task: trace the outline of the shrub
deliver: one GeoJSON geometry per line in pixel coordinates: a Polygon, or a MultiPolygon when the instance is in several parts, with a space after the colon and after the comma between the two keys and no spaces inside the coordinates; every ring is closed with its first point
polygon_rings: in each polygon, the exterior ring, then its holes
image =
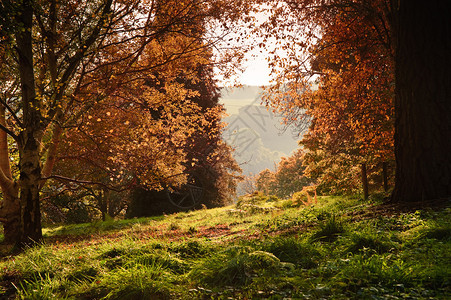
{"type": "Polygon", "coordinates": [[[317,201],[316,186],[312,186],[310,187],[306,187],[301,191],[294,193],[291,200],[299,206],[303,205],[308,206],[318,202],[317,201]]]}

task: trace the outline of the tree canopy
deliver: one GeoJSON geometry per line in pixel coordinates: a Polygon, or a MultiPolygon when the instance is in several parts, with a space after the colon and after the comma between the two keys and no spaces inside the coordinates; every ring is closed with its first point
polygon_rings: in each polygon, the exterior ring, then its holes
{"type": "MultiPolygon", "coordinates": [[[[4,226],[5,240],[26,243],[41,240],[40,192],[48,179],[66,177],[53,173],[61,141],[68,145],[76,130],[87,138],[84,152],[91,152],[106,171],[112,161],[125,165],[151,187],[162,178],[174,178],[176,173],[183,173],[183,149],[192,134],[203,124],[213,121],[211,115],[218,114],[218,108],[211,108],[203,117],[201,107],[190,99],[198,93],[185,87],[186,82],[199,80],[194,71],[201,65],[230,62],[226,58],[238,56],[230,54],[219,61],[211,59],[212,48],[225,38],[233,29],[227,25],[246,17],[251,7],[241,1],[202,0],[172,1],[147,0],[143,1],[86,1],[25,0],[21,1],[2,1],[0,25],[2,71],[1,119],[0,184],[3,196],[0,218],[4,226]],[[9,158],[18,152],[17,161],[9,158]],[[105,131],[92,134],[94,129],[105,131]]],[[[183,175],[176,180],[183,181],[183,175]]]]}
{"type": "Polygon", "coordinates": [[[361,163],[377,166],[387,161],[393,162],[394,87],[392,38],[390,28],[390,10],[388,1],[333,1],[326,3],[319,1],[287,1],[282,4],[274,3],[273,9],[277,11],[264,26],[268,36],[279,35],[286,41],[285,47],[289,55],[279,60],[276,52],[272,59],[273,67],[279,70],[275,83],[268,91],[265,102],[285,116],[285,122],[296,124],[298,128],[305,127],[305,123],[310,124],[308,132],[302,137],[301,144],[307,151],[305,159],[306,173],[318,180],[323,189],[338,192],[355,190],[358,185],[358,167],[361,163]]]}
{"type": "MultiPolygon", "coordinates": [[[[0,214],[6,241],[24,245],[41,240],[41,193],[52,190],[57,193],[94,183],[102,188],[121,190],[135,184],[158,190],[167,185],[179,186],[186,183],[192,168],[202,164],[217,188],[233,185],[230,180],[239,168],[231,157],[231,149],[221,141],[223,108],[218,104],[218,92],[213,73],[216,68],[228,76],[243,57],[244,48],[239,46],[245,33],[235,31],[243,24],[262,40],[253,47],[271,48],[268,59],[275,75],[273,85],[267,88],[265,102],[274,110],[283,113],[287,124],[294,123],[301,133],[308,124],[308,130],[301,140],[303,172],[316,181],[323,192],[354,191],[358,189],[360,168],[365,187],[368,170],[383,176],[384,186],[388,184],[387,166],[396,171],[393,201],[417,201],[449,197],[451,193],[450,92],[450,43],[449,8],[438,0],[421,4],[407,1],[371,0],[257,0],[253,1],[229,0],[101,0],[95,1],[22,0],[0,2],[0,184],[2,195],[0,214]],[[255,21],[253,12],[268,13],[268,19],[260,23],[255,21]],[[273,40],[279,48],[267,47],[273,40]]],[[[289,165],[298,158],[283,160],[284,169],[290,169],[289,165]]]]}
{"type": "Polygon", "coordinates": [[[448,197],[450,193],[450,165],[448,129],[449,125],[449,88],[449,29],[447,15],[449,10],[437,2],[419,4],[407,1],[368,0],[346,1],[287,0],[283,1],[267,1],[273,16],[263,26],[265,38],[276,37],[282,40],[282,47],[288,52],[283,57],[275,50],[271,62],[278,74],[274,86],[269,89],[267,103],[286,115],[286,122],[301,124],[311,120],[309,131],[300,142],[308,151],[305,160],[307,164],[306,173],[315,176],[323,185],[331,187],[341,180],[345,185],[339,188],[350,190],[357,173],[354,166],[362,163],[362,175],[367,165],[373,166],[383,165],[385,182],[388,163],[396,170],[395,188],[392,199],[396,201],[415,201],[448,197]]]}

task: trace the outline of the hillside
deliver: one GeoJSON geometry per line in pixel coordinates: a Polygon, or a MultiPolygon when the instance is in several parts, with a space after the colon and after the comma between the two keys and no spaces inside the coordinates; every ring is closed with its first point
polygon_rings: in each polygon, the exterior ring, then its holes
{"type": "Polygon", "coordinates": [[[16,256],[5,256],[0,263],[0,299],[272,299],[449,299],[451,295],[450,285],[451,271],[451,229],[449,203],[434,203],[434,208],[407,208],[364,202],[355,197],[319,197],[318,202],[310,206],[303,206],[288,200],[283,201],[273,197],[255,196],[242,198],[235,206],[181,213],[153,218],[101,222],[48,228],[44,229],[45,243],[16,256]]]}
{"type": "Polygon", "coordinates": [[[298,148],[297,139],[292,133],[291,129],[284,130],[281,117],[268,110],[265,106],[261,105],[261,94],[263,91],[260,87],[252,86],[245,86],[241,88],[235,88],[223,89],[221,92],[221,103],[223,103],[229,116],[223,120],[228,124],[223,135],[224,139],[235,148],[234,158],[242,165],[244,175],[253,174],[257,174],[264,169],[268,168],[273,170],[275,165],[280,161],[281,157],[286,157],[290,155],[292,151],[298,148]]]}

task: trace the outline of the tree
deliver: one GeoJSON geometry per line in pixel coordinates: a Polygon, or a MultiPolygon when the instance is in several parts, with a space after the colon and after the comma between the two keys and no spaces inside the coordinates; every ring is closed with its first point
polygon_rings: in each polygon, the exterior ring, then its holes
{"type": "MultiPolygon", "coordinates": [[[[368,86],[358,78],[370,78],[371,92],[383,91],[383,87],[376,82],[385,78],[388,87],[396,85],[396,96],[394,102],[390,102],[392,92],[388,89],[385,97],[381,97],[382,102],[377,101],[375,108],[385,110],[380,116],[394,122],[394,152],[396,163],[395,187],[392,197],[394,201],[416,201],[450,197],[451,157],[449,134],[450,126],[450,41],[449,8],[444,2],[436,1],[424,3],[413,1],[345,1],[286,0],[286,5],[276,5],[277,12],[287,20],[281,23],[274,21],[267,23],[269,27],[298,25],[289,29],[289,42],[293,41],[292,54],[282,61],[285,72],[280,75],[289,82],[297,83],[301,81],[301,92],[304,86],[300,75],[312,75],[308,71],[323,61],[323,54],[314,51],[328,48],[333,49],[338,56],[326,56],[333,59],[329,65],[336,82],[344,83],[343,71],[350,70],[346,65],[365,66],[362,71],[369,71],[371,77],[361,76],[361,71],[354,74],[359,87],[368,86]],[[364,54],[377,54],[376,60],[365,60],[364,54]],[[298,13],[295,18],[286,18],[286,11],[298,13]],[[300,48],[308,49],[304,56],[296,55],[300,48]],[[367,64],[381,59],[387,61],[383,64],[367,64]],[[331,43],[330,34],[341,38],[331,43]],[[345,45],[356,45],[352,49],[345,45]],[[390,79],[394,74],[395,80],[390,79]],[[394,108],[395,114],[390,113],[394,108]],[[390,67],[394,63],[396,68],[390,67]],[[345,22],[347,16],[351,17],[345,22]]],[[[347,122],[347,126],[358,134],[354,140],[366,147],[375,150],[372,143],[368,143],[368,138],[377,141],[381,132],[376,131],[372,134],[347,122]]],[[[352,111],[336,111],[334,115],[347,116],[351,112],[351,120],[362,120],[352,117],[353,112],[359,112],[358,105],[354,105],[352,111]]],[[[372,113],[370,118],[363,117],[364,126],[359,126],[364,129],[371,125],[372,113]]],[[[358,90],[350,88],[350,97],[360,96],[358,90]]],[[[362,112],[370,108],[372,103],[364,103],[362,112]]],[[[391,129],[382,131],[384,136],[390,136],[391,129]]],[[[339,86],[335,86],[329,93],[339,92],[339,86]]],[[[343,98],[337,96],[338,104],[344,104],[343,98]]],[[[319,72],[320,84],[325,77],[319,72]]],[[[305,104],[293,102],[292,107],[305,104]]],[[[324,116],[334,116],[333,110],[324,116]]],[[[336,123],[331,128],[339,128],[336,123]]],[[[327,134],[321,138],[330,138],[327,134]]]]}
{"type": "MultiPolygon", "coordinates": [[[[66,190],[72,194],[75,188],[86,190],[98,190],[97,194],[102,195],[105,187],[113,190],[138,189],[152,190],[152,197],[147,197],[145,190],[132,192],[131,205],[128,214],[132,216],[169,212],[167,209],[178,210],[169,203],[165,193],[156,192],[164,187],[181,185],[190,174],[202,180],[204,191],[203,204],[212,206],[229,202],[230,189],[227,185],[233,178],[233,172],[238,169],[231,156],[228,147],[220,140],[222,107],[218,105],[218,95],[208,63],[205,57],[208,53],[203,51],[180,62],[169,63],[157,70],[158,78],[153,75],[155,69],[150,73],[140,72],[141,81],[136,80],[129,84],[121,84],[110,99],[94,105],[85,119],[79,121],[80,126],[67,130],[66,137],[61,146],[62,150],[56,165],[56,174],[65,175],[52,178],[63,182],[66,190]]],[[[141,57],[147,64],[158,64],[158,57],[150,54],[141,57]]],[[[104,89],[96,87],[83,96],[87,99],[96,98],[95,93],[104,89]]],[[[131,75],[127,75],[128,81],[131,75]]]]}
{"type": "MultiPolygon", "coordinates": [[[[108,98],[112,90],[104,89],[88,102],[80,102],[79,95],[91,86],[122,84],[124,82],[115,82],[115,78],[126,78],[126,74],[131,74],[130,79],[140,78],[137,74],[156,67],[142,64],[140,58],[150,44],[154,45],[153,49],[157,49],[162,36],[177,33],[183,34],[197,41],[204,40],[206,44],[196,44],[210,47],[218,41],[218,36],[194,27],[184,27],[193,18],[224,25],[242,16],[248,5],[238,2],[215,0],[205,2],[200,0],[180,1],[135,0],[119,1],[114,0],[61,2],[57,0],[23,0],[19,1],[1,1],[0,6],[0,16],[2,75],[6,75],[6,80],[1,82],[2,88],[0,115],[0,184],[3,197],[0,219],[4,226],[5,241],[28,244],[41,240],[40,191],[52,174],[58,151],[58,147],[66,129],[79,125],[75,122],[80,119],[91,106],[108,98]],[[18,150],[18,178],[11,171],[10,152],[18,150]]],[[[178,45],[177,52],[159,51],[164,63],[188,57],[193,52],[190,43],[178,45]]],[[[167,38],[166,42],[176,41],[167,38]]]]}
{"type": "Polygon", "coordinates": [[[286,198],[292,196],[296,192],[302,191],[303,187],[308,185],[311,181],[304,174],[305,167],[303,166],[304,150],[299,149],[289,157],[283,157],[279,163],[275,172],[272,172],[267,169],[259,173],[259,174],[256,180],[257,190],[269,195],[274,195],[282,198],[286,198]]]}
{"type": "Polygon", "coordinates": [[[392,38],[390,28],[390,12],[387,1],[300,1],[286,1],[284,6],[276,3],[277,14],[264,26],[275,34],[285,32],[284,38],[292,44],[284,46],[290,54],[278,61],[276,52],[273,64],[275,68],[281,70],[274,86],[270,88],[266,98],[268,104],[286,116],[286,122],[300,124],[310,122],[309,130],[300,143],[309,151],[305,156],[306,174],[319,181],[319,190],[331,192],[356,191],[358,184],[360,170],[374,166],[382,167],[384,163],[393,161],[393,122],[394,116],[393,93],[393,71],[392,38]]]}
{"type": "Polygon", "coordinates": [[[396,54],[395,60],[396,66],[396,90],[395,107],[396,111],[395,130],[395,149],[396,165],[395,188],[391,199],[397,202],[410,202],[451,197],[451,141],[450,137],[451,127],[451,29],[450,8],[445,1],[401,1],[391,1],[395,12],[396,54]]]}
{"type": "MultiPolygon", "coordinates": [[[[196,36],[187,35],[193,31],[204,31],[201,18],[188,19],[181,29],[160,36],[157,43],[150,43],[143,52],[138,63],[142,68],[138,74],[117,74],[113,80],[103,81],[87,86],[86,90],[78,96],[79,102],[83,103],[100,98],[104,90],[109,89],[108,100],[104,100],[100,103],[93,103],[87,118],[78,120],[79,126],[68,130],[67,146],[60,157],[57,166],[69,165],[57,174],[73,174],[69,178],[77,178],[80,187],[85,189],[87,180],[96,183],[101,191],[106,185],[115,190],[135,188],[152,190],[153,197],[143,197],[144,191],[133,193],[132,205],[142,217],[148,211],[162,214],[161,208],[178,209],[170,204],[165,194],[156,192],[166,186],[180,186],[188,176],[193,175],[202,180],[204,189],[203,204],[214,205],[227,202],[229,189],[225,190],[220,181],[228,182],[231,178],[229,172],[236,170],[230,156],[221,155],[225,149],[220,137],[222,108],[218,103],[219,95],[217,86],[213,78],[213,59],[210,48],[196,36]],[[187,53],[173,61],[166,61],[169,53],[187,53]],[[119,171],[127,176],[118,176],[119,171]],[[72,167],[76,161],[78,168],[72,167]],[[159,205],[161,201],[168,203],[159,205]]],[[[117,52],[103,54],[110,60],[116,60],[117,52]]],[[[89,75],[94,78],[103,78],[102,73],[108,73],[100,69],[99,74],[89,75]]],[[[133,208],[129,214],[134,216],[133,208]]],[[[70,184],[78,182],[74,180],[70,184]]]]}
{"type": "Polygon", "coordinates": [[[256,186],[256,190],[261,192],[265,194],[266,195],[275,195],[275,192],[277,184],[275,178],[275,173],[268,169],[265,169],[259,173],[255,181],[256,186]]]}

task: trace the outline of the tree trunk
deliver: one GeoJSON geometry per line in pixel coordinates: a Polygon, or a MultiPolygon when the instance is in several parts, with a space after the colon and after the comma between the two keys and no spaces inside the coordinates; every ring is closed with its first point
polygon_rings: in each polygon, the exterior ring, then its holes
{"type": "Polygon", "coordinates": [[[7,244],[13,244],[17,242],[20,238],[21,227],[20,224],[20,207],[19,203],[18,192],[16,188],[16,193],[11,194],[6,192],[3,189],[2,194],[3,198],[2,215],[3,230],[4,238],[3,242],[7,244]]]}
{"type": "Polygon", "coordinates": [[[417,201],[443,198],[451,196],[451,58],[451,14],[449,2],[440,0],[428,1],[393,0],[393,4],[399,3],[396,19],[398,27],[394,29],[397,34],[396,65],[395,134],[395,150],[396,168],[395,187],[392,197],[393,201],[417,201]]]}
{"type": "Polygon", "coordinates": [[[40,204],[39,193],[40,189],[41,171],[39,151],[39,146],[35,137],[30,135],[25,141],[24,149],[20,150],[20,160],[19,165],[20,175],[19,182],[20,192],[19,196],[21,211],[21,230],[19,243],[25,245],[32,244],[38,242],[42,239],[40,204]]]}
{"type": "Polygon", "coordinates": [[[105,197],[102,196],[104,195],[100,195],[99,198],[99,206],[101,213],[102,217],[102,221],[106,221],[106,217],[108,209],[107,203],[105,197]]]}
{"type": "Polygon", "coordinates": [[[384,191],[387,192],[388,192],[388,162],[384,162],[382,163],[383,173],[383,183],[384,191]]]}
{"type": "Polygon", "coordinates": [[[367,164],[363,163],[361,165],[361,171],[362,185],[364,197],[365,200],[367,200],[369,195],[368,183],[367,170],[366,165],[367,164]]]}
{"type": "MultiPolygon", "coordinates": [[[[18,240],[20,231],[20,209],[18,193],[18,186],[13,178],[10,165],[9,152],[9,146],[7,133],[4,130],[0,129],[0,185],[2,194],[2,198],[0,210],[0,220],[3,224],[4,240],[5,243],[10,244],[14,243],[18,240]]],[[[5,107],[0,104],[0,124],[6,128],[7,127],[6,120],[5,107]]]]}
{"type": "Polygon", "coordinates": [[[16,35],[16,39],[17,45],[16,49],[18,56],[22,100],[23,106],[23,127],[17,141],[19,150],[19,169],[20,175],[19,179],[20,225],[19,239],[16,242],[22,245],[31,244],[40,241],[42,237],[40,209],[39,204],[39,192],[41,176],[41,168],[40,151],[39,147],[42,136],[43,126],[40,113],[40,103],[36,97],[33,58],[32,31],[33,7],[31,0],[23,0],[22,4],[22,11],[17,15],[17,19],[23,28],[16,35]]]}

